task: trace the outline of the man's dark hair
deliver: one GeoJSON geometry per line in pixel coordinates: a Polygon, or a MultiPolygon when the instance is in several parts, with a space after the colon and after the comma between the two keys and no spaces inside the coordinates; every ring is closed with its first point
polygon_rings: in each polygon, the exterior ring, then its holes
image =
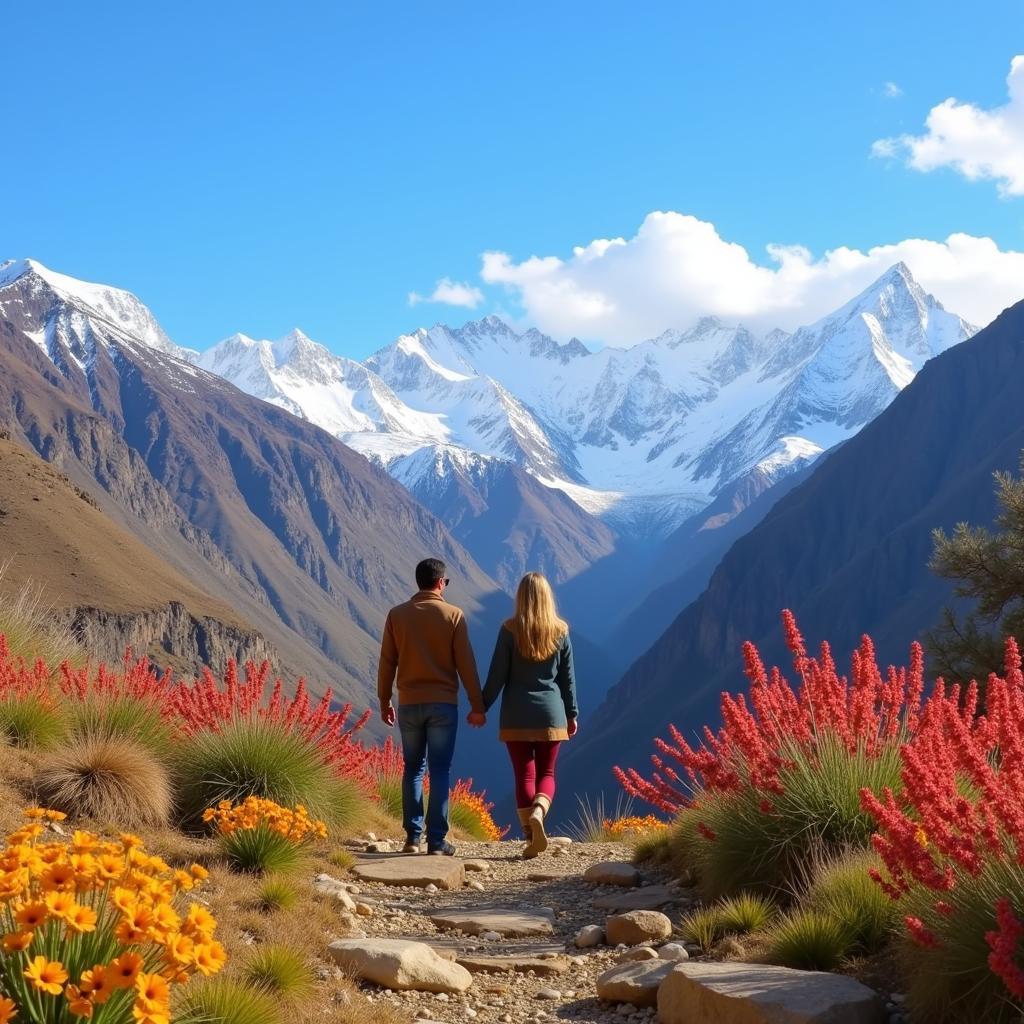
{"type": "Polygon", "coordinates": [[[422,590],[433,589],[439,580],[443,579],[446,574],[446,566],[444,562],[435,558],[429,558],[422,561],[416,566],[415,575],[417,586],[422,590]]]}

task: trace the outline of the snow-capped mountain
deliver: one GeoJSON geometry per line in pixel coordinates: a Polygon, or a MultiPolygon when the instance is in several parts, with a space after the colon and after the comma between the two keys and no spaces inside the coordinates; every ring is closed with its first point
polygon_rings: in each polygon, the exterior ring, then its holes
{"type": "Polygon", "coordinates": [[[144,306],[129,293],[64,277],[28,260],[0,265],[0,282],[31,270],[51,287],[142,343],[224,378],[239,388],[317,424],[383,466],[430,505],[430,495],[445,493],[454,472],[469,481],[501,463],[517,467],[545,486],[564,492],[582,509],[623,532],[648,539],[665,534],[727,490],[753,478],[760,490],[852,435],[884,408],[930,357],[971,336],[976,330],[922,290],[902,263],[834,313],[791,334],[777,330],[762,334],[709,317],[625,349],[590,350],[575,338],[563,345],[533,329],[519,333],[493,315],[456,329],[441,325],[403,335],[362,364],[336,355],[297,330],[277,341],[256,340],[237,333],[201,354],[174,345],[144,306]]]}

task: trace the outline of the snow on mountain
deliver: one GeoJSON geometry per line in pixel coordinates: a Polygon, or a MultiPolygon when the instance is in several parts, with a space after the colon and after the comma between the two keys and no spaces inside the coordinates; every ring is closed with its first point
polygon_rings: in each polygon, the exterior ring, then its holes
{"type": "MultiPolygon", "coordinates": [[[[793,333],[774,331],[762,335],[708,316],[686,330],[673,329],[628,349],[606,348],[593,353],[575,339],[563,345],[532,328],[520,334],[494,315],[456,329],[441,325],[403,335],[362,364],[336,355],[297,329],[275,342],[234,334],[201,354],[174,345],[140,301],[125,291],[76,281],[28,260],[0,264],[0,287],[28,273],[42,286],[75,299],[76,317],[98,319],[146,345],[225,378],[239,388],[316,423],[384,467],[420,496],[444,490],[445,479],[457,471],[466,482],[493,470],[493,460],[513,464],[622,531],[650,538],[667,532],[748,476],[767,484],[804,465],[869,422],[907,385],[928,358],[971,336],[976,330],[920,289],[906,266],[900,263],[834,313],[793,333]]],[[[87,361],[87,323],[51,325],[63,332],[75,357],[87,361]]]]}
{"type": "Polygon", "coordinates": [[[149,309],[135,296],[129,292],[104,285],[84,282],[55,272],[30,258],[0,262],[0,289],[26,275],[31,275],[37,287],[47,286],[60,297],[71,300],[80,308],[84,307],[89,314],[116,328],[124,334],[166,354],[181,358],[187,358],[195,353],[175,345],[162,329],[149,309]]]}

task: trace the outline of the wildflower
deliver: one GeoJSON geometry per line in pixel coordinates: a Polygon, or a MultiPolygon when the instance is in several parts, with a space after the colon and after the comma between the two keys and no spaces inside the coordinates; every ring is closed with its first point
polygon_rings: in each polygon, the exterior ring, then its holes
{"type": "Polygon", "coordinates": [[[114,986],[108,973],[107,968],[102,965],[97,965],[91,969],[83,972],[79,982],[79,987],[82,993],[87,996],[97,1005],[101,1005],[107,1002],[114,990],[114,986]]]}
{"type": "Polygon", "coordinates": [[[34,932],[29,930],[25,930],[5,934],[1,943],[5,952],[18,952],[26,950],[32,943],[34,936],[34,932]]]}
{"type": "Polygon", "coordinates": [[[14,1019],[17,1013],[17,1008],[14,1002],[8,998],[0,998],[0,1024],[7,1024],[14,1019]]]}
{"type": "Polygon", "coordinates": [[[144,964],[143,957],[136,952],[128,951],[115,958],[110,965],[110,981],[113,987],[122,989],[132,987],[144,964]]]}
{"type": "Polygon", "coordinates": [[[67,999],[69,1012],[76,1016],[88,1019],[92,1017],[94,1009],[94,1003],[77,986],[69,984],[64,991],[65,998],[67,999]]]}
{"type": "Polygon", "coordinates": [[[25,978],[29,980],[35,989],[46,994],[55,995],[61,994],[63,986],[68,978],[67,972],[59,961],[50,961],[45,956],[37,955],[23,972],[25,978]]]}

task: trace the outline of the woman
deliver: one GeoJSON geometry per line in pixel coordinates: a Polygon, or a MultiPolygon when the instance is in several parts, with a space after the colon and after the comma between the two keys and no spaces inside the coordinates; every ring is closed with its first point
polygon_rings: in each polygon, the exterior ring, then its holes
{"type": "Polygon", "coordinates": [[[555,790],[555,769],[560,743],[576,734],[578,713],[572,649],[567,624],[558,617],[551,586],[542,574],[531,572],[524,576],[517,589],[513,617],[501,625],[483,693],[485,708],[489,710],[502,694],[499,738],[506,743],[514,771],[518,814],[527,842],[523,857],[532,859],[548,847],[543,821],[550,808],[555,790]]]}

